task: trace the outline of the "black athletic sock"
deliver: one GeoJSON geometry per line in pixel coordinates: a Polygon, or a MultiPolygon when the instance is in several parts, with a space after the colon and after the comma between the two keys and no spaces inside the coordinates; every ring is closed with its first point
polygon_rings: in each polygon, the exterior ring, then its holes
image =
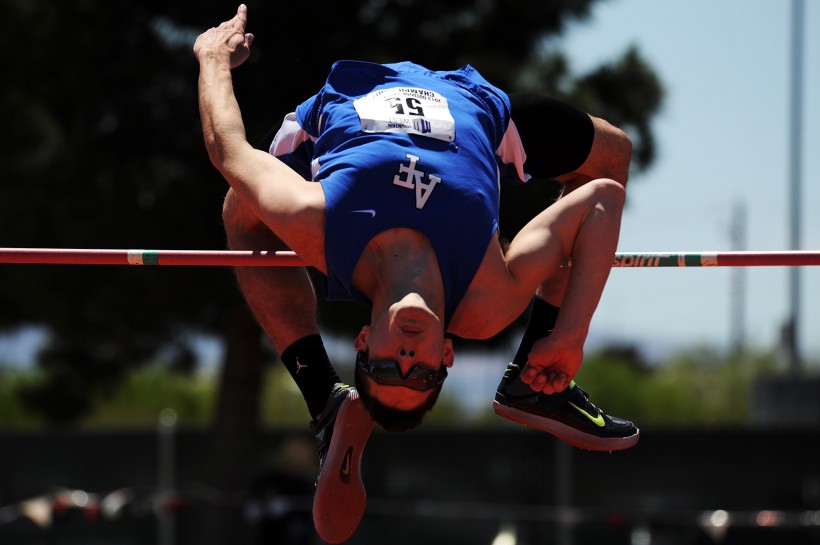
{"type": "Polygon", "coordinates": [[[540,339],[547,337],[554,327],[557,319],[560,308],[552,305],[535,296],[530,307],[530,312],[527,325],[517,352],[512,362],[517,365],[522,369],[527,361],[529,353],[534,343],[540,339]]]}
{"type": "Polygon", "coordinates": [[[307,336],[295,342],[282,352],[280,358],[300,390],[308,406],[308,410],[313,418],[317,417],[324,409],[334,385],[341,381],[330,362],[320,335],[316,334],[307,336]]]}

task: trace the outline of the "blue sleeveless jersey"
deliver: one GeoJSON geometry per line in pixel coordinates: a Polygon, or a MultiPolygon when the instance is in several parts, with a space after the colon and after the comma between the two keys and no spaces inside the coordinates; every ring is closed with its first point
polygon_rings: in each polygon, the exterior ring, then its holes
{"type": "Polygon", "coordinates": [[[477,271],[498,224],[499,187],[497,151],[509,122],[509,98],[469,66],[453,71],[433,71],[409,62],[384,65],[355,61],[336,62],[322,90],[296,109],[297,122],[314,140],[312,178],[321,182],[327,203],[326,228],[327,295],[331,299],[366,299],[351,286],[352,273],[366,245],[376,234],[392,228],[411,228],[425,235],[436,251],[445,291],[445,323],[448,323],[477,271]]]}

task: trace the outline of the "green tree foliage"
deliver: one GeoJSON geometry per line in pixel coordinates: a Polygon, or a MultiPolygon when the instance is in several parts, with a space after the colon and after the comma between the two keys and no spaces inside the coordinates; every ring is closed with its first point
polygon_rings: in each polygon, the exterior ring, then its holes
{"type": "MultiPolygon", "coordinates": [[[[674,354],[663,361],[648,364],[634,348],[606,349],[590,355],[578,377],[579,384],[594,394],[593,400],[611,413],[633,419],[643,427],[668,426],[752,425],[754,385],[756,381],[776,371],[776,356],[766,352],[747,352],[725,355],[708,348],[698,348],[674,354]]],[[[216,374],[206,374],[189,377],[156,365],[127,373],[119,388],[95,400],[96,410],[81,421],[85,428],[128,427],[153,427],[160,411],[171,407],[177,414],[180,427],[206,428],[213,418],[215,393],[219,386],[216,374]]],[[[263,376],[261,422],[266,427],[302,429],[310,417],[299,392],[281,365],[270,365],[263,376]]],[[[0,426],[4,429],[41,429],[48,423],[20,403],[14,390],[37,379],[36,373],[17,372],[0,375],[0,426]]],[[[445,427],[510,425],[487,410],[482,414],[472,414],[446,386],[439,401],[425,421],[425,426],[445,427]]]]}
{"type": "Polygon", "coordinates": [[[751,423],[752,409],[752,393],[754,381],[762,375],[775,369],[777,361],[771,353],[743,353],[724,355],[711,348],[702,347],[675,354],[666,361],[650,366],[632,351],[603,351],[587,359],[577,378],[580,384],[594,394],[594,401],[614,414],[626,416],[644,425],[747,425],[751,423]]]}

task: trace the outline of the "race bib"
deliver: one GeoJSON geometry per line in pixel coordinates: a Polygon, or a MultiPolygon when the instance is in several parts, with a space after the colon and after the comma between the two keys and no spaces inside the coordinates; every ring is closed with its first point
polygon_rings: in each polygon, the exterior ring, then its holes
{"type": "Polygon", "coordinates": [[[354,101],[354,106],[360,119],[363,133],[393,133],[397,132],[415,134],[449,142],[455,140],[455,123],[449,109],[447,99],[440,94],[426,89],[411,87],[396,87],[375,91],[354,101]]]}

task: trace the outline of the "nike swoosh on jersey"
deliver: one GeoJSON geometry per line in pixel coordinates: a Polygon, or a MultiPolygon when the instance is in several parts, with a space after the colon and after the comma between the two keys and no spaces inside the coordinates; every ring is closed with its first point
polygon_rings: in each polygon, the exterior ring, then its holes
{"type": "Polygon", "coordinates": [[[587,412],[571,402],[569,402],[570,405],[582,414],[587,418],[594,424],[599,427],[605,427],[605,421],[603,417],[600,413],[600,411],[596,417],[594,417],[587,412]]]}
{"type": "Polygon", "coordinates": [[[376,210],[372,209],[362,209],[358,210],[352,210],[351,213],[359,213],[370,214],[371,218],[374,218],[376,215],[376,210]]]}

